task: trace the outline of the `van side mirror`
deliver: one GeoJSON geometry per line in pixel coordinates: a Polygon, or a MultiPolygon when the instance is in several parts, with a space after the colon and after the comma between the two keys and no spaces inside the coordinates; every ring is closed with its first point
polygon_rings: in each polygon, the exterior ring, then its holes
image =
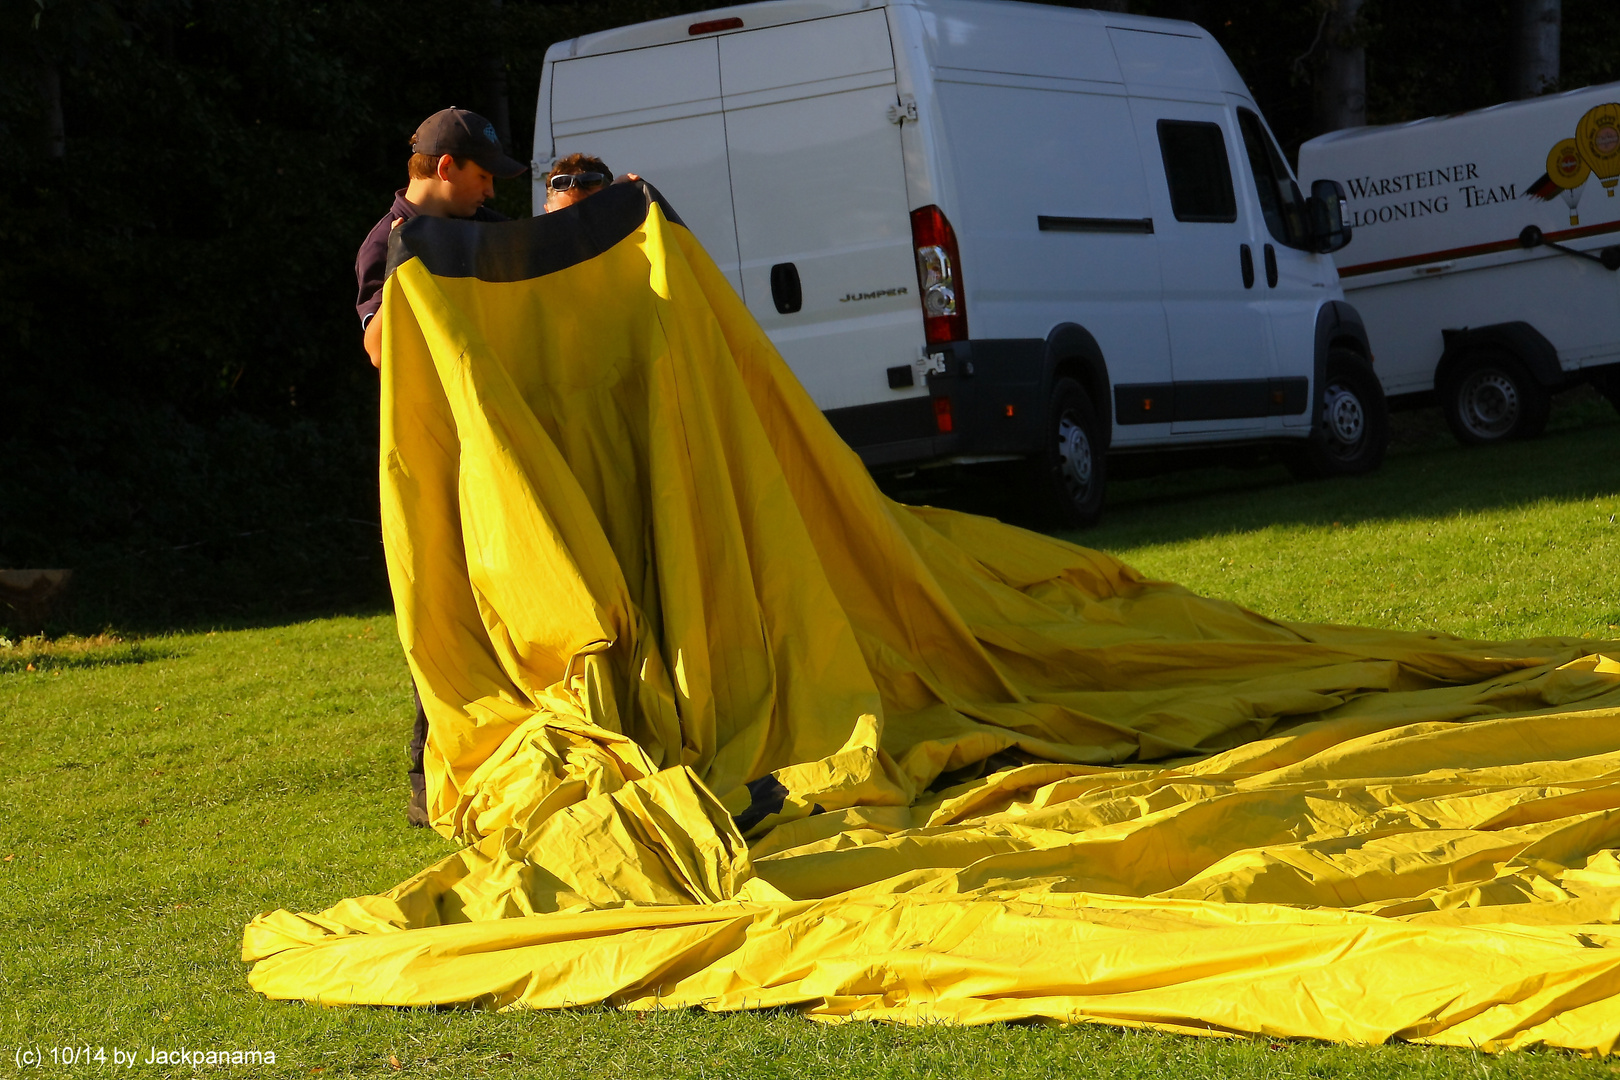
{"type": "Polygon", "coordinates": [[[1346,247],[1352,238],[1352,231],[1345,223],[1347,205],[1343,188],[1337,181],[1324,179],[1313,181],[1311,197],[1307,201],[1307,207],[1313,250],[1319,253],[1330,253],[1346,247]]]}

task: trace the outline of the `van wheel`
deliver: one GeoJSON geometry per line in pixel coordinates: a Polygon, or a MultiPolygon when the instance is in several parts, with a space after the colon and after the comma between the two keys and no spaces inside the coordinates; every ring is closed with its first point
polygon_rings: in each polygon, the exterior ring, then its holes
{"type": "Polygon", "coordinates": [[[1095,524],[1100,519],[1106,484],[1106,468],[1096,411],[1084,389],[1074,379],[1062,378],[1054,384],[1040,449],[1029,461],[1027,474],[1033,508],[1042,518],[1059,527],[1078,528],[1095,524]]]}
{"type": "Polygon", "coordinates": [[[1534,437],[1544,431],[1550,412],[1551,396],[1517,359],[1505,353],[1492,351],[1472,355],[1453,368],[1440,387],[1441,404],[1448,423],[1457,439],[1466,444],[1490,444],[1510,439],[1534,437]]]}
{"type": "Polygon", "coordinates": [[[1389,442],[1389,418],[1387,402],[1377,376],[1359,355],[1347,349],[1335,348],[1330,352],[1323,381],[1321,418],[1301,449],[1287,461],[1292,472],[1300,478],[1322,478],[1363,474],[1376,470],[1382,463],[1389,442]]]}

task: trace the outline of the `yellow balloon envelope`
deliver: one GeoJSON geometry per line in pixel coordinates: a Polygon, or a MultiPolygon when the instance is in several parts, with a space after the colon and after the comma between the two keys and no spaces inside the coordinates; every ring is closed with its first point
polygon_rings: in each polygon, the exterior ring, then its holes
{"type": "Polygon", "coordinates": [[[1577,124],[1576,140],[1582,157],[1612,198],[1616,184],[1620,179],[1620,103],[1606,103],[1589,109],[1577,124]]]}
{"type": "Polygon", "coordinates": [[[431,721],[428,780],[436,825],[467,845],[383,894],[347,899],[316,915],[276,911],[253,920],[243,942],[252,987],[272,998],[391,1006],[796,1008],[815,1020],[1102,1022],[1183,1032],[1613,1051],[1620,1022],[1620,644],[1558,639],[1505,643],[1277,621],[1142,575],[1102,553],[969,515],[891,503],[834,433],[710,259],[651,187],[623,184],[542,219],[493,226],[417,217],[397,230],[384,303],[381,473],[386,544],[402,643],[431,721]]]}
{"type": "Polygon", "coordinates": [[[1591,173],[1590,167],[1580,153],[1577,141],[1571,138],[1562,140],[1553,147],[1547,157],[1547,173],[1549,178],[1557,187],[1567,190],[1578,188],[1585,184],[1591,173]]]}

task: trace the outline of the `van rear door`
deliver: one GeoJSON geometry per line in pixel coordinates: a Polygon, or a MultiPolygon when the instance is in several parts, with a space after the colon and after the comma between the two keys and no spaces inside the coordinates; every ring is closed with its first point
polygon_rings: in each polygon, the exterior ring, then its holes
{"type": "Polygon", "coordinates": [[[552,70],[550,105],[554,154],[560,157],[577,151],[600,157],[612,170],[643,173],[668,199],[735,288],[741,289],[722,112],[718,44],[711,38],[557,61],[552,70]]]}
{"type": "MultiPolygon", "coordinates": [[[[900,138],[893,55],[885,12],[878,9],[723,35],[717,40],[742,291],[746,303],[818,405],[827,410],[926,396],[924,384],[892,387],[886,369],[913,363],[924,339],[900,138]]],[[[873,442],[931,432],[873,432],[873,442]]]]}

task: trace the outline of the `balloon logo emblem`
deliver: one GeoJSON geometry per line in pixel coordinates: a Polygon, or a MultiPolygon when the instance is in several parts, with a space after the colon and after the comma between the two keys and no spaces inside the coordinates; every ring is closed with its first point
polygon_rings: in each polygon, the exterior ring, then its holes
{"type": "Polygon", "coordinates": [[[1592,108],[1582,117],[1577,126],[1576,142],[1579,155],[1598,178],[1610,197],[1614,197],[1616,184],[1620,181],[1620,104],[1607,103],[1592,108]]]}
{"type": "MultiPolygon", "coordinates": [[[[1547,161],[1547,180],[1556,188],[1561,190],[1561,196],[1569,209],[1569,221],[1572,226],[1580,224],[1576,210],[1587,180],[1591,174],[1591,169],[1581,156],[1576,139],[1564,139],[1555,145],[1549,153],[1547,161]]],[[[1549,198],[1553,192],[1549,191],[1542,197],[1549,198]]]]}

